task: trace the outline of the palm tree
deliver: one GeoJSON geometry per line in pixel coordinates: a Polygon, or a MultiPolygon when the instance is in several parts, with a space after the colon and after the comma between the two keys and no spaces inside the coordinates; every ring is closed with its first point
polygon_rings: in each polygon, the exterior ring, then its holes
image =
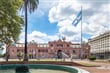
{"type": "Polygon", "coordinates": [[[28,23],[27,25],[28,18],[27,16],[28,14],[27,10],[28,11],[31,13],[35,11],[35,9],[37,9],[39,2],[39,0],[22,0],[24,1],[23,5],[23,9],[25,12],[25,43],[24,56],[24,61],[28,61],[27,48],[27,31],[28,23]]]}

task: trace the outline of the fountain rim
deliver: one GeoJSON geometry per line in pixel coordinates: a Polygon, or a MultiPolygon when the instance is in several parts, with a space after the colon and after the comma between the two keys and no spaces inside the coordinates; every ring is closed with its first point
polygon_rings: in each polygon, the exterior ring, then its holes
{"type": "Polygon", "coordinates": [[[6,64],[4,65],[0,65],[0,70],[7,70],[12,69],[16,69],[16,67],[24,65],[29,67],[29,69],[43,69],[56,70],[65,71],[71,73],[78,73],[78,70],[74,68],[69,67],[68,65],[68,67],[64,65],[60,65],[48,64],[6,64]]]}
{"type": "MultiPolygon", "coordinates": [[[[81,69],[79,68],[74,66],[62,65],[50,64],[6,64],[4,65],[0,65],[0,70],[6,69],[5,70],[10,68],[11,69],[15,69],[17,65],[18,66],[23,65],[29,65],[27,66],[31,65],[29,66],[35,65],[33,66],[38,65],[40,65],[41,68],[41,65],[46,65],[46,68],[48,66],[55,66],[56,68],[56,65],[59,70],[58,66],[64,68],[64,69],[68,68],[66,69],[76,70],[76,72],[73,73],[76,73],[91,73],[83,69],[81,69]],[[9,66],[11,67],[6,67],[9,66]]],[[[65,70],[61,70],[59,71],[63,71],[65,70]]],[[[71,70],[70,73],[72,73],[74,72],[71,72],[71,70]]],[[[29,68],[32,69],[34,68],[29,68]]],[[[50,69],[53,70],[55,69],[50,69]]],[[[41,69],[40,67],[39,69],[41,69]]],[[[43,69],[45,69],[44,67],[43,69]]],[[[50,67],[50,68],[51,68],[52,67],[50,67]]],[[[36,68],[35,67],[35,69],[36,69],[36,68]]],[[[67,72],[68,72],[68,71],[67,70],[67,72]]]]}

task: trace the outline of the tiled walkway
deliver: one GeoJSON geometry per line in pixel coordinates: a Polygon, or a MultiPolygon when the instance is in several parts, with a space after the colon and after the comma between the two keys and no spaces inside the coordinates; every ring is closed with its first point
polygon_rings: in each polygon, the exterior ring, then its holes
{"type": "Polygon", "coordinates": [[[78,66],[78,67],[86,70],[90,72],[91,73],[110,73],[110,62],[106,63],[98,62],[84,61],[80,61],[83,62],[88,63],[100,66],[98,67],[84,67],[78,66]]]}
{"type": "Polygon", "coordinates": [[[90,72],[91,73],[110,73],[110,69],[98,69],[94,67],[78,67],[84,69],[90,72]]]}

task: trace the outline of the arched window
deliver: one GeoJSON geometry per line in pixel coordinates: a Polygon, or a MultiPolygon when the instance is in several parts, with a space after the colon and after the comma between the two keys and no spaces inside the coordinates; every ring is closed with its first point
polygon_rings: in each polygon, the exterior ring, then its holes
{"type": "Polygon", "coordinates": [[[73,53],[76,53],[75,49],[74,51],[73,49],[73,53]]]}

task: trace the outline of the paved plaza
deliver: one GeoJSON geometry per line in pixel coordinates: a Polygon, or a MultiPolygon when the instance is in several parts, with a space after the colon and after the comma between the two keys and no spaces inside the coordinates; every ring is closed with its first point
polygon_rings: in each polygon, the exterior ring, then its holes
{"type": "Polygon", "coordinates": [[[75,62],[82,62],[90,64],[97,65],[96,67],[86,67],[78,66],[78,67],[86,70],[90,72],[91,73],[110,73],[110,62],[99,62],[87,61],[83,60],[85,61],[79,61],[81,60],[75,62]]]}
{"type": "Polygon", "coordinates": [[[110,68],[108,69],[99,69],[95,67],[78,67],[84,69],[90,72],[91,73],[110,73],[110,68]]]}

